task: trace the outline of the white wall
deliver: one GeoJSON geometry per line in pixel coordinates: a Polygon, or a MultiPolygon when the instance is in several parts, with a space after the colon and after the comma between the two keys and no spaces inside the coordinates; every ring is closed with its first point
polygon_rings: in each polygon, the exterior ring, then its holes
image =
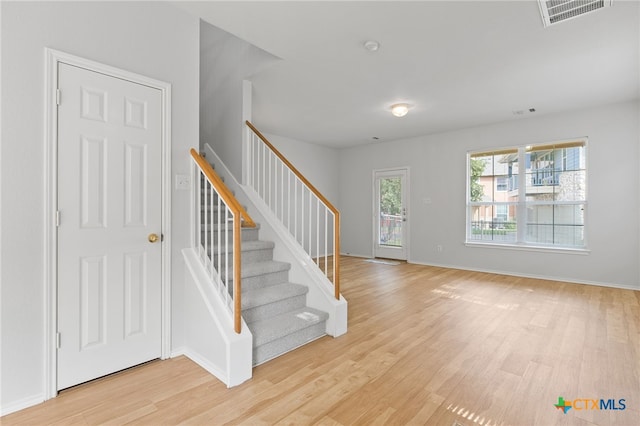
{"type": "Polygon", "coordinates": [[[245,126],[243,119],[243,82],[264,67],[278,59],[274,56],[202,20],[200,36],[200,144],[201,148],[206,143],[210,144],[218,155],[237,179],[242,181],[242,136],[245,126]]]}
{"type": "MultiPolygon", "coordinates": [[[[2,84],[2,151],[0,200],[2,221],[1,244],[1,354],[2,358],[0,407],[4,410],[35,402],[43,396],[44,334],[44,252],[43,248],[45,179],[42,168],[44,164],[44,48],[48,47],[161,80],[172,84],[172,173],[190,173],[188,149],[198,143],[199,20],[164,2],[1,2],[2,84]]],[[[173,348],[181,347],[183,340],[181,296],[184,276],[184,266],[180,250],[189,245],[189,191],[174,191],[172,195],[172,222],[173,348]]]]}
{"type": "Polygon", "coordinates": [[[549,115],[398,141],[340,150],[340,198],[338,206],[342,213],[342,252],[371,257],[373,240],[372,207],[372,173],[374,169],[407,166],[411,168],[410,220],[411,232],[409,254],[411,262],[582,282],[629,287],[640,289],[639,212],[639,127],[640,105],[636,102],[611,105],[593,109],[554,115],[549,115]],[[588,255],[555,253],[472,247],[465,246],[465,210],[466,152],[472,150],[561,140],[588,135],[588,200],[587,221],[588,255]],[[439,254],[435,245],[442,245],[445,249],[439,254]],[[425,199],[432,199],[430,204],[425,203],[425,199]]]}
{"type": "Polygon", "coordinates": [[[337,207],[340,186],[338,174],[339,168],[339,151],[335,149],[310,143],[300,141],[277,135],[271,134],[263,133],[266,138],[323,194],[332,204],[337,207]]]}

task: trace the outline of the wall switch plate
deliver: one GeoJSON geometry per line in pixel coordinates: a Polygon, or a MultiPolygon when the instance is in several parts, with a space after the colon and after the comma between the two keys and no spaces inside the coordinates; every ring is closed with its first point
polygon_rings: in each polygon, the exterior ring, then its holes
{"type": "Polygon", "coordinates": [[[178,190],[188,190],[190,187],[190,177],[189,175],[181,174],[176,174],[175,179],[175,189],[178,190]]]}

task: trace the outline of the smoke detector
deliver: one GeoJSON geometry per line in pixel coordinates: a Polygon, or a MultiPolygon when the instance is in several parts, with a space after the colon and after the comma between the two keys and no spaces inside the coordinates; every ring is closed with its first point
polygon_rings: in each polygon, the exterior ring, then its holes
{"type": "Polygon", "coordinates": [[[365,49],[366,49],[371,52],[374,52],[378,50],[380,46],[379,42],[378,42],[374,40],[369,40],[363,43],[365,49]]]}
{"type": "Polygon", "coordinates": [[[538,0],[543,21],[545,27],[571,19],[600,9],[610,7],[613,0],[538,0]]]}

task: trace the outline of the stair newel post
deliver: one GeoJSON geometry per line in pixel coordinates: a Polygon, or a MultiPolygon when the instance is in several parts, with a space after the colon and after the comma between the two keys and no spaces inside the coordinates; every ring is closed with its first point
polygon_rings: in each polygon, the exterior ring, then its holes
{"type": "Polygon", "coordinates": [[[334,246],[333,265],[334,273],[333,277],[334,287],[334,295],[337,300],[340,300],[340,215],[339,211],[334,211],[334,246]]]}
{"type": "Polygon", "coordinates": [[[234,329],[237,334],[241,333],[241,256],[241,218],[239,214],[234,214],[233,227],[233,241],[234,263],[233,267],[234,271],[234,277],[233,282],[234,287],[233,291],[234,297],[234,329]]]}

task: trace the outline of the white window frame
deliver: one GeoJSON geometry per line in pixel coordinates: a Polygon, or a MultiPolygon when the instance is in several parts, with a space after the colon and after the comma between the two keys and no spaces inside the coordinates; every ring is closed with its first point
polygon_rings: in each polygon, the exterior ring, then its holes
{"type": "Polygon", "coordinates": [[[465,245],[472,247],[487,247],[536,251],[565,252],[571,253],[586,254],[590,252],[587,242],[588,229],[587,220],[588,190],[589,186],[588,181],[589,168],[588,163],[588,137],[582,137],[550,142],[522,145],[470,151],[467,152],[466,193],[465,205],[466,213],[466,226],[465,245]],[[585,180],[586,186],[585,197],[583,201],[570,202],[556,201],[526,201],[526,153],[534,147],[569,144],[574,142],[580,142],[584,144],[585,150],[585,180]],[[512,202],[474,202],[470,202],[471,182],[471,162],[472,156],[485,152],[489,154],[493,151],[499,152],[508,150],[518,150],[518,202],[512,202]],[[584,205],[584,218],[583,222],[584,236],[582,246],[569,246],[527,242],[526,238],[527,206],[543,205],[569,205],[577,204],[584,205]],[[516,241],[500,241],[471,239],[472,233],[472,222],[471,211],[473,206],[485,206],[488,205],[516,205],[516,241]]]}

